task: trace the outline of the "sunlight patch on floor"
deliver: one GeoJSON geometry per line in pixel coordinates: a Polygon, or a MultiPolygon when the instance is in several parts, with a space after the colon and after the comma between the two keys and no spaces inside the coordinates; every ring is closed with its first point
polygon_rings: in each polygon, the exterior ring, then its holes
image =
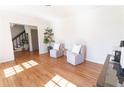
{"type": "Polygon", "coordinates": [[[56,83],[51,80],[46,84],[45,83],[45,87],[53,87],[58,86],[59,87],[56,83]]]}
{"type": "Polygon", "coordinates": [[[45,84],[45,87],[76,87],[76,85],[67,80],[62,77],[58,75],[57,75],[53,77],[50,81],[45,84]]]}
{"type": "Polygon", "coordinates": [[[38,65],[38,63],[32,60],[27,62],[32,66],[34,66],[38,65]]]}
{"type": "Polygon", "coordinates": [[[33,67],[31,65],[26,62],[21,64],[27,69],[33,67]]]}
{"type": "Polygon", "coordinates": [[[9,77],[15,75],[16,73],[14,69],[12,68],[14,67],[9,67],[11,68],[4,69],[4,71],[5,77],[9,77]]]}
{"type": "Polygon", "coordinates": [[[22,72],[24,69],[19,65],[13,66],[14,70],[15,68],[16,73],[22,72]]]}
{"type": "Polygon", "coordinates": [[[4,72],[6,78],[14,75],[21,72],[24,71],[24,68],[22,66],[24,66],[27,69],[32,67],[38,65],[38,63],[32,60],[22,63],[21,65],[17,65],[7,68],[2,71],[4,72]],[[21,66],[22,65],[22,66],[21,66]]]}
{"type": "Polygon", "coordinates": [[[32,67],[38,65],[38,63],[32,60],[28,61],[24,63],[21,64],[27,69],[32,67]]]}

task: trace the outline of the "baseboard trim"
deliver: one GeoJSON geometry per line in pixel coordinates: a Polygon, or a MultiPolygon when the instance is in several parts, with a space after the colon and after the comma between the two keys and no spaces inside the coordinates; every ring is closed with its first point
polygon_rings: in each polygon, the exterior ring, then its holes
{"type": "Polygon", "coordinates": [[[87,59],[84,61],[86,61],[99,64],[103,64],[105,63],[98,62],[91,60],[87,59]]]}

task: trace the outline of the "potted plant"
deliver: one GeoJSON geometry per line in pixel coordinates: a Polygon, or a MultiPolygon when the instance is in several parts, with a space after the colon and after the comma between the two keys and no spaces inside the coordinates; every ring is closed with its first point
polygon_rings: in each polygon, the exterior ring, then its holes
{"type": "Polygon", "coordinates": [[[47,27],[45,30],[44,35],[44,43],[48,45],[47,48],[49,53],[50,49],[52,49],[53,48],[51,44],[56,41],[53,40],[54,33],[53,33],[51,28],[47,27]]]}

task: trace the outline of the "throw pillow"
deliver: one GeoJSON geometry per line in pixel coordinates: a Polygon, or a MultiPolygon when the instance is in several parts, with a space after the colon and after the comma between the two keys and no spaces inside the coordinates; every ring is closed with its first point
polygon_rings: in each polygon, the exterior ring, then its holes
{"type": "Polygon", "coordinates": [[[60,43],[55,43],[53,49],[58,50],[59,50],[60,46],[60,43]]]}
{"type": "Polygon", "coordinates": [[[76,45],[76,43],[73,47],[72,52],[78,54],[79,54],[81,47],[81,45],[76,45]]]}

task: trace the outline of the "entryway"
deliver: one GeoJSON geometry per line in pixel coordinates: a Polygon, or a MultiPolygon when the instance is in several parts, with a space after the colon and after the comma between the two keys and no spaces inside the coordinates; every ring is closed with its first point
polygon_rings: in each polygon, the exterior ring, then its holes
{"type": "Polygon", "coordinates": [[[38,31],[36,26],[26,25],[14,23],[10,23],[10,26],[12,38],[13,48],[15,58],[15,60],[18,55],[19,57],[20,52],[26,53],[23,51],[30,52],[37,51],[39,50],[38,37],[38,31]]]}

